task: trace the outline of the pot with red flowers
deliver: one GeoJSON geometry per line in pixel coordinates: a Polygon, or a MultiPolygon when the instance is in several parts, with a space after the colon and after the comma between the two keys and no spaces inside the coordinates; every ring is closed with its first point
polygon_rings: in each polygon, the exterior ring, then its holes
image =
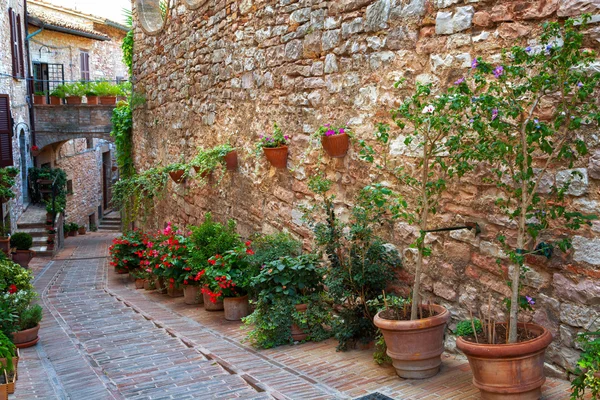
{"type": "Polygon", "coordinates": [[[255,254],[251,248],[251,242],[248,241],[243,244],[232,249],[226,252],[222,255],[218,254],[212,257],[208,260],[209,266],[205,270],[207,284],[202,291],[209,296],[209,301],[215,302],[223,298],[224,311],[226,320],[234,321],[238,321],[249,315],[248,289],[252,279],[256,274],[255,268],[249,262],[248,256],[255,254]]]}

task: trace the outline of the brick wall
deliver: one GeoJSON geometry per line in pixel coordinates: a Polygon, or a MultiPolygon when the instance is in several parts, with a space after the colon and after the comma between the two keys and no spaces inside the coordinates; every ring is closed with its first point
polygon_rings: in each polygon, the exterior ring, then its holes
{"type": "MultiPolygon", "coordinates": [[[[169,193],[146,225],[162,226],[166,220],[179,224],[198,223],[209,209],[221,220],[231,217],[238,220],[241,233],[266,232],[283,229],[309,241],[311,232],[300,222],[300,206],[312,198],[305,181],[314,170],[315,153],[304,160],[310,134],[324,123],[348,123],[359,139],[372,138],[375,122],[388,121],[388,112],[398,101],[393,83],[401,77],[444,87],[463,75],[473,57],[498,58],[501,48],[528,43],[539,33],[541,20],[579,14],[583,11],[600,13],[597,2],[583,1],[342,0],[338,1],[285,0],[237,1],[197,1],[194,11],[182,4],[173,9],[163,30],[153,36],[146,33],[155,27],[136,28],[134,66],[136,90],[145,95],[148,103],[134,111],[134,158],[138,170],[194,157],[197,146],[208,147],[227,142],[240,148],[241,166],[239,172],[229,174],[217,185],[202,188],[169,184],[169,193]],[[290,146],[290,165],[294,170],[278,171],[269,168],[265,160],[251,155],[259,133],[270,132],[273,121],[278,121],[285,133],[294,136],[290,146]]],[[[432,225],[445,226],[474,219],[484,227],[479,239],[460,232],[429,236],[437,256],[429,259],[424,285],[430,299],[449,307],[454,319],[468,317],[467,309],[486,310],[489,293],[497,320],[503,317],[502,301],[509,291],[498,273],[495,258],[502,255],[494,239],[496,231],[509,226],[500,216],[490,214],[489,190],[464,181],[443,198],[442,211],[432,225]]],[[[584,229],[575,237],[572,257],[531,266],[525,281],[527,291],[538,299],[535,311],[522,316],[548,327],[556,337],[547,355],[558,371],[572,366],[578,357],[572,338],[600,315],[600,257],[599,222],[590,229],[584,229]]],[[[347,214],[357,190],[371,182],[368,168],[353,149],[344,159],[324,160],[330,178],[334,179],[339,214],[347,214]]],[[[594,150],[592,157],[579,163],[586,176],[582,190],[569,199],[582,211],[600,213],[600,150],[594,150]]],[[[399,223],[386,236],[406,253],[406,268],[412,268],[406,247],[414,238],[414,228],[399,223]]],[[[391,145],[391,155],[408,164],[416,162],[405,155],[402,140],[391,145]]],[[[590,30],[590,45],[598,47],[600,27],[597,23],[590,30]]],[[[558,180],[566,172],[555,171],[558,180]]]]}

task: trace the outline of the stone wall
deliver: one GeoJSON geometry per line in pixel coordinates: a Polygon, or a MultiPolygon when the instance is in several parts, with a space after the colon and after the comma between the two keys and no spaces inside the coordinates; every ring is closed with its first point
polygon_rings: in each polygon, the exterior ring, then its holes
{"type": "MultiPolygon", "coordinates": [[[[474,57],[480,56],[497,61],[501,49],[516,44],[534,44],[542,19],[556,19],[585,12],[600,13],[598,2],[563,0],[514,1],[440,0],[345,0],[333,1],[301,0],[194,1],[192,8],[179,1],[171,11],[163,29],[151,36],[152,27],[136,26],[134,65],[136,91],[145,94],[148,103],[134,111],[134,158],[138,170],[194,157],[197,146],[210,147],[227,141],[238,147],[241,160],[239,172],[227,174],[222,181],[199,189],[195,184],[175,185],[170,181],[166,199],[160,203],[147,226],[162,226],[166,220],[179,224],[198,223],[210,209],[219,219],[236,218],[241,234],[287,230],[310,243],[310,231],[302,224],[300,206],[312,198],[305,181],[314,171],[316,151],[304,157],[312,133],[324,123],[348,124],[359,139],[372,138],[375,122],[389,122],[389,110],[399,101],[393,85],[400,77],[445,87],[463,75],[474,57]],[[291,136],[289,170],[279,171],[269,168],[264,159],[251,155],[259,134],[271,131],[274,120],[291,136]]],[[[438,257],[430,258],[424,283],[429,298],[451,308],[453,318],[451,327],[471,309],[485,311],[490,293],[495,318],[503,318],[502,299],[510,293],[496,265],[496,258],[503,255],[494,239],[499,230],[511,228],[505,220],[491,212],[491,189],[461,182],[442,201],[442,212],[433,224],[441,227],[464,221],[478,221],[484,230],[477,238],[462,232],[429,236],[438,257]]],[[[595,223],[592,229],[584,229],[575,237],[573,254],[547,262],[531,263],[525,282],[528,292],[538,299],[534,312],[522,316],[550,328],[555,338],[547,358],[559,370],[573,365],[578,356],[572,338],[600,315],[599,224],[595,223]]],[[[358,189],[371,182],[369,167],[360,162],[355,148],[343,159],[323,159],[329,177],[335,180],[338,213],[346,216],[358,189]]],[[[580,189],[569,199],[582,211],[600,213],[600,153],[597,149],[592,157],[579,165],[585,178],[580,189]]],[[[414,238],[415,228],[399,223],[386,236],[403,250],[414,238]]],[[[409,165],[416,161],[403,155],[401,140],[391,146],[391,156],[409,165]]],[[[600,26],[592,25],[588,45],[598,47],[600,26]]],[[[555,177],[560,180],[567,172],[558,170],[555,177]]],[[[413,268],[407,256],[406,268],[413,268]]]]}
{"type": "MultiPolygon", "coordinates": [[[[12,115],[16,127],[13,138],[13,156],[14,166],[20,169],[23,173],[16,177],[16,184],[13,188],[16,197],[3,205],[3,216],[10,214],[13,231],[16,227],[17,221],[23,211],[23,182],[27,182],[27,169],[32,166],[32,158],[29,150],[31,146],[31,140],[29,116],[29,110],[26,97],[27,93],[27,83],[25,79],[12,79],[12,59],[9,21],[7,17],[9,7],[21,14],[21,20],[24,21],[24,0],[0,0],[0,10],[2,17],[0,21],[0,94],[8,94],[10,98],[10,103],[12,115]],[[20,149],[20,139],[22,135],[24,144],[24,157],[22,157],[20,149]]],[[[26,64],[28,60],[25,52],[24,57],[26,64]]],[[[26,29],[23,24],[22,30],[26,29]]]]}

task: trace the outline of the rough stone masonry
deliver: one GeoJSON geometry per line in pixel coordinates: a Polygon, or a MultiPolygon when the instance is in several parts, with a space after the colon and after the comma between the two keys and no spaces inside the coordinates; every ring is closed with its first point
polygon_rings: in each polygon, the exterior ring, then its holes
{"type": "MultiPolygon", "coordinates": [[[[179,224],[198,223],[209,209],[220,219],[236,218],[242,234],[287,230],[310,243],[310,232],[300,219],[300,207],[313,197],[305,184],[314,169],[318,145],[311,152],[309,135],[324,123],[348,123],[359,139],[372,138],[375,122],[389,121],[389,111],[399,100],[393,85],[400,77],[444,87],[463,76],[475,56],[498,61],[501,49],[515,44],[534,45],[541,22],[589,13],[595,14],[594,21],[600,21],[600,3],[596,0],[540,0],[518,1],[450,0],[242,0],[188,0],[176,2],[161,28],[161,16],[143,0],[134,3],[136,15],[134,70],[136,91],[145,95],[147,102],[134,111],[134,156],[137,170],[193,158],[198,146],[208,147],[227,142],[237,147],[241,162],[240,170],[202,188],[193,182],[178,186],[170,182],[166,198],[157,205],[156,213],[146,221],[146,226],[162,226],[166,220],[179,224]],[[292,137],[288,170],[276,171],[252,152],[259,134],[270,131],[274,120],[292,137]]],[[[502,300],[509,292],[495,259],[506,258],[494,238],[498,231],[512,226],[491,207],[496,189],[474,185],[466,181],[456,184],[442,202],[443,213],[437,216],[437,226],[476,220],[484,229],[477,239],[466,231],[428,236],[437,256],[429,260],[425,285],[428,297],[450,308],[454,323],[468,315],[468,309],[486,311],[490,292],[494,317],[503,318],[502,300]]],[[[527,292],[538,300],[534,311],[522,317],[550,328],[555,339],[546,356],[557,373],[573,366],[578,357],[576,333],[586,328],[600,328],[600,222],[575,234],[572,251],[547,261],[531,258],[525,282],[527,292]]],[[[372,181],[368,168],[353,150],[343,160],[324,159],[328,175],[336,181],[337,211],[345,219],[356,191],[372,181]]],[[[600,214],[600,150],[596,149],[576,166],[582,177],[572,186],[568,202],[583,212],[600,214]]],[[[402,250],[415,238],[415,228],[399,223],[385,235],[402,250]]],[[[415,162],[401,140],[395,140],[389,154],[408,165],[415,162]]],[[[590,25],[586,46],[599,48],[600,23],[590,25]]],[[[572,171],[557,170],[548,175],[547,184],[568,179],[572,171]]],[[[410,271],[410,251],[404,251],[406,268],[410,271]]]]}

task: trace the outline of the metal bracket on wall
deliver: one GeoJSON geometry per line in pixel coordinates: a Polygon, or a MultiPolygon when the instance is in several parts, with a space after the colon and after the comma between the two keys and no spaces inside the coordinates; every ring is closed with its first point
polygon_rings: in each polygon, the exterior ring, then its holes
{"type": "Polygon", "coordinates": [[[451,231],[467,229],[471,231],[474,229],[475,231],[475,236],[479,235],[481,233],[481,229],[479,225],[475,222],[469,222],[464,225],[465,226],[460,226],[441,228],[434,229],[428,230],[423,231],[427,233],[438,232],[451,231]]]}

